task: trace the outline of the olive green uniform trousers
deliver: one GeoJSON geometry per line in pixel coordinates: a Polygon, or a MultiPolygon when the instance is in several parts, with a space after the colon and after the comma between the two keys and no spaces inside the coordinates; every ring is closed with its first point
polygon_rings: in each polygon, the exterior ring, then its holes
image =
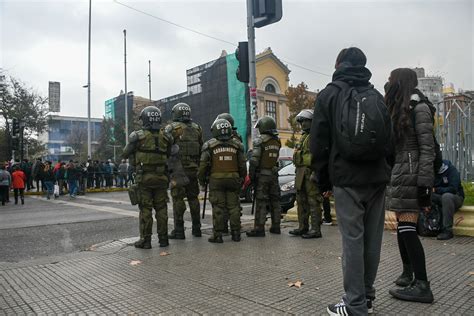
{"type": "Polygon", "coordinates": [[[280,227],[281,217],[280,192],[280,188],[277,174],[272,175],[268,175],[260,174],[258,176],[257,185],[255,191],[256,206],[255,213],[255,227],[261,227],[265,225],[267,212],[270,212],[271,216],[272,226],[276,227],[280,227]]]}
{"type": "Polygon", "coordinates": [[[239,198],[241,185],[239,178],[217,179],[211,177],[209,184],[209,200],[212,205],[213,224],[215,233],[222,233],[224,229],[224,212],[228,211],[231,229],[233,231],[240,232],[240,196],[239,198]]]}

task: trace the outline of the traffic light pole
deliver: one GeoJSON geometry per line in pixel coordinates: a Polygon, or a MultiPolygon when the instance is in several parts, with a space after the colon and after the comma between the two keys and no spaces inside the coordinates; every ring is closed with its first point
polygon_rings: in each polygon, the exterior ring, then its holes
{"type": "Polygon", "coordinates": [[[247,0],[247,23],[248,45],[249,67],[249,83],[251,123],[251,136],[254,140],[258,135],[258,131],[255,127],[258,120],[258,115],[256,87],[256,74],[255,39],[255,32],[253,20],[253,0],[247,0]]]}

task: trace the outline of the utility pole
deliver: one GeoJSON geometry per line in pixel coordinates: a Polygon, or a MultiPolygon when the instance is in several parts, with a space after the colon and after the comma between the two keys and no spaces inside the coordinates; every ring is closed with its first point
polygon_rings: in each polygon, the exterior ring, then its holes
{"type": "Polygon", "coordinates": [[[151,97],[151,60],[149,60],[149,75],[148,73],[149,81],[149,98],[150,102],[152,100],[151,97]]]}
{"type": "Polygon", "coordinates": [[[88,75],[87,90],[88,88],[87,97],[87,102],[88,106],[87,111],[88,115],[87,126],[87,152],[89,160],[92,156],[91,155],[91,84],[90,80],[91,74],[91,0],[89,0],[89,21],[88,44],[88,75]]]}
{"type": "Polygon", "coordinates": [[[124,36],[124,63],[125,83],[125,137],[126,145],[128,145],[128,135],[129,137],[128,128],[128,101],[127,82],[127,70],[126,51],[126,31],[125,29],[123,30],[124,36]]]}
{"type": "Polygon", "coordinates": [[[255,34],[253,12],[253,0],[247,0],[247,25],[248,45],[249,67],[249,84],[251,115],[251,136],[254,140],[258,135],[258,131],[255,127],[258,120],[257,96],[256,93],[256,78],[255,45],[255,34]]]}

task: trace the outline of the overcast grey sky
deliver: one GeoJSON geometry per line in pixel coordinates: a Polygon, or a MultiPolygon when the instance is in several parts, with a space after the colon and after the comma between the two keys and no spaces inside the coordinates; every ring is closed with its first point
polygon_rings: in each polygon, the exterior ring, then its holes
{"type": "MultiPolygon", "coordinates": [[[[428,0],[408,1],[399,0],[359,1],[323,1],[283,0],[283,19],[278,23],[256,30],[257,53],[269,47],[291,68],[290,83],[295,85],[302,81],[306,82],[311,90],[323,89],[331,77],[299,68],[295,64],[320,72],[331,75],[337,53],[344,47],[359,46],[368,56],[368,67],[373,73],[372,82],[381,90],[391,70],[400,67],[424,67],[428,74],[444,76],[446,82],[453,82],[456,88],[474,89],[474,9],[472,0],[432,1],[428,0]]],[[[233,53],[236,47],[176,27],[127,8],[111,0],[92,0],[92,117],[101,117],[104,112],[104,101],[117,95],[124,86],[123,43],[123,29],[127,29],[128,89],[143,97],[148,97],[148,60],[152,60],[152,98],[157,99],[186,91],[185,70],[217,58],[223,49],[233,53]]],[[[47,96],[48,81],[61,81],[61,115],[87,116],[87,90],[82,87],[87,80],[88,0],[0,0],[0,67],[47,96]]],[[[203,1],[181,0],[166,1],[156,0],[134,1],[118,0],[139,10],[233,43],[246,40],[246,0],[203,1]]]]}

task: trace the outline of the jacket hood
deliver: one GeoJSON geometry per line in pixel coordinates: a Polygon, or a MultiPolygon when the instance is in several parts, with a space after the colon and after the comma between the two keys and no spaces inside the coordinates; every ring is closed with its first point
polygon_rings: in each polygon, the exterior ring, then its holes
{"type": "Polygon", "coordinates": [[[333,81],[343,81],[353,86],[364,86],[369,84],[369,81],[372,75],[369,69],[363,66],[352,66],[342,63],[335,71],[332,78],[333,81]]]}

